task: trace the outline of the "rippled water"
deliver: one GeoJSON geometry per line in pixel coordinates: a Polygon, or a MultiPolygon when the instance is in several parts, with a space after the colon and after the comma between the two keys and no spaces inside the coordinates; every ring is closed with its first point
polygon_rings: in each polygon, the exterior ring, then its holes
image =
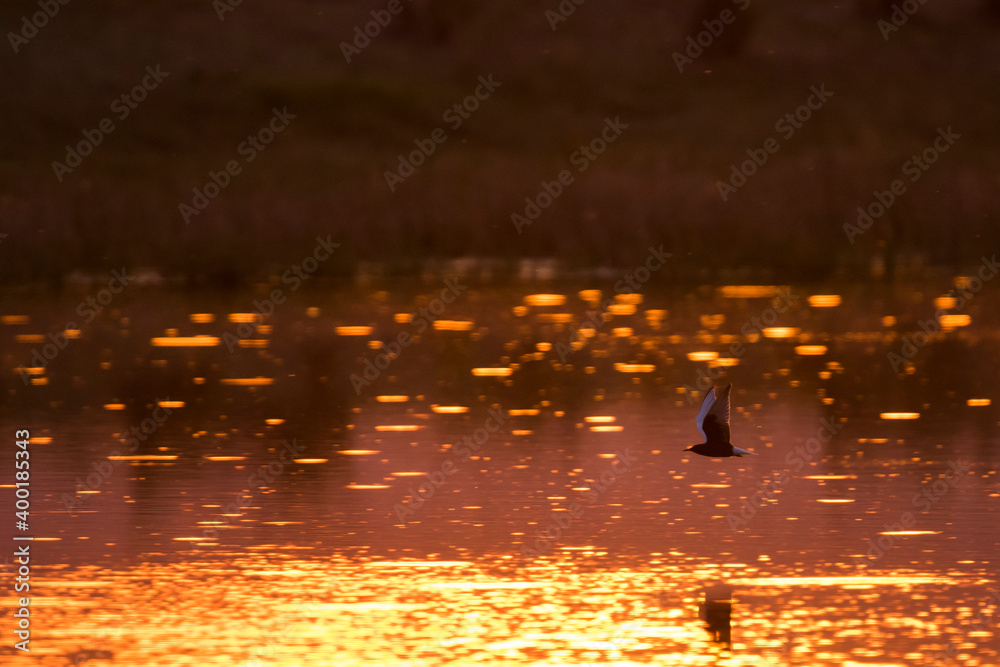
{"type": "Polygon", "coordinates": [[[3,354],[4,507],[13,507],[13,431],[31,430],[32,650],[29,657],[12,650],[13,584],[4,599],[2,660],[38,664],[202,665],[675,664],[778,665],[920,665],[948,649],[962,665],[1000,664],[997,510],[997,324],[987,294],[961,312],[971,317],[917,348],[896,373],[889,355],[934,311],[935,290],[872,300],[804,292],[735,286],[685,295],[620,297],[605,318],[586,315],[601,302],[593,291],[551,290],[560,297],[471,288],[438,316],[421,314],[440,290],[416,297],[384,291],[296,295],[261,324],[250,315],[256,294],[224,302],[190,301],[159,293],[115,304],[69,333],[63,349],[39,368],[30,359],[75,311],[76,302],[6,304],[0,326],[3,354]],[[707,378],[733,383],[733,442],[760,456],[717,460],[681,451],[701,439],[693,421],[707,378]],[[731,648],[706,632],[698,607],[722,589],[731,603],[731,648]]]}

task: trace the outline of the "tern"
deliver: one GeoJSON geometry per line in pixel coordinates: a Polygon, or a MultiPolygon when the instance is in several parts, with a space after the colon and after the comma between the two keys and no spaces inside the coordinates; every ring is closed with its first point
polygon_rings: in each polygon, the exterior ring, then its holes
{"type": "Polygon", "coordinates": [[[713,387],[706,394],[696,419],[697,426],[705,438],[706,442],[688,447],[683,451],[692,451],[697,454],[709,457],[729,457],[749,455],[756,455],[756,453],[733,446],[730,441],[730,395],[732,383],[720,391],[713,387]]]}

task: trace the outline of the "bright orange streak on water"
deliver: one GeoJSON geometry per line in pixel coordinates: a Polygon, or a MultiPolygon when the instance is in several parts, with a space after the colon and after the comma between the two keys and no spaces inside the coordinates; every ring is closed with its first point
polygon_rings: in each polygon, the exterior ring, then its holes
{"type": "Polygon", "coordinates": [[[505,377],[509,376],[513,373],[513,369],[509,368],[500,368],[484,367],[482,368],[473,368],[471,372],[474,376],[481,377],[505,377]]]}
{"type": "Polygon", "coordinates": [[[465,406],[450,406],[432,405],[431,408],[433,412],[440,414],[463,414],[469,411],[469,408],[465,406]]]}
{"type": "Polygon", "coordinates": [[[720,287],[718,290],[719,295],[724,298],[762,298],[775,296],[777,289],[775,286],[751,285],[732,285],[720,287]]]}
{"type": "Polygon", "coordinates": [[[230,323],[256,323],[262,321],[262,315],[258,313],[230,313],[227,318],[230,323]]]}
{"type": "Polygon", "coordinates": [[[624,373],[650,373],[655,371],[655,365],[651,364],[639,364],[619,363],[615,363],[614,368],[616,371],[624,373]]]}
{"type": "Polygon", "coordinates": [[[810,306],[815,308],[834,307],[841,305],[842,301],[842,297],[839,295],[832,294],[834,295],[813,295],[808,298],[808,302],[810,306]]]}
{"type": "Polygon", "coordinates": [[[794,337],[799,335],[801,330],[799,328],[791,327],[770,327],[763,329],[763,335],[768,338],[781,339],[794,337]]]}
{"type": "Polygon", "coordinates": [[[757,586],[839,586],[857,584],[890,585],[898,585],[902,586],[926,584],[956,584],[958,580],[948,577],[926,575],[928,576],[916,575],[910,576],[902,575],[890,576],[867,576],[845,577],[836,576],[824,577],[783,577],[761,578],[742,578],[729,580],[728,583],[734,586],[742,585],[757,586]]]}
{"type": "Polygon", "coordinates": [[[538,307],[551,306],[557,306],[564,305],[566,301],[565,295],[557,294],[535,294],[525,296],[523,301],[526,306],[534,306],[538,307]]]}
{"type": "Polygon", "coordinates": [[[336,334],[340,336],[370,336],[374,328],[370,326],[339,326],[335,328],[336,334]]]}
{"type": "Polygon", "coordinates": [[[440,331],[469,331],[474,327],[475,323],[469,320],[435,320],[433,323],[433,329],[440,331]]]}
{"type": "Polygon", "coordinates": [[[155,347],[214,347],[220,345],[220,339],[216,336],[200,335],[199,336],[181,337],[156,337],[151,339],[151,345],[155,347]]]}
{"type": "Polygon", "coordinates": [[[971,316],[967,314],[947,314],[941,316],[939,321],[943,329],[955,329],[953,328],[968,326],[971,322],[971,316]]]}
{"type": "Polygon", "coordinates": [[[935,309],[944,310],[950,309],[955,307],[957,300],[955,297],[942,296],[935,299],[934,304],[935,309]]]}
{"type": "Polygon", "coordinates": [[[637,305],[641,304],[643,301],[643,296],[641,293],[634,292],[630,293],[617,294],[614,298],[616,303],[620,304],[637,305]]]}
{"type": "Polygon", "coordinates": [[[648,321],[652,323],[655,322],[659,322],[667,318],[668,314],[668,310],[658,309],[651,309],[646,311],[645,312],[645,316],[648,321]]]}
{"type": "Polygon", "coordinates": [[[177,459],[178,455],[108,455],[107,460],[124,461],[173,461],[177,459]]]}
{"type": "Polygon", "coordinates": [[[920,418],[920,413],[912,412],[886,412],[884,413],[880,413],[880,418],[884,420],[914,420],[920,418]]]}
{"type": "Polygon", "coordinates": [[[620,316],[626,316],[635,314],[636,310],[636,306],[631,304],[613,304],[608,308],[608,312],[613,315],[620,316]]]}

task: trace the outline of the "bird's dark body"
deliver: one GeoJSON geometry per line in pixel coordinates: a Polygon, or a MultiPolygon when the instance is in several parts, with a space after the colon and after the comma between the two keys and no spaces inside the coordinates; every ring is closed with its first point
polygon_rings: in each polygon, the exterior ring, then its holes
{"type": "Polygon", "coordinates": [[[688,450],[700,455],[710,457],[723,457],[742,456],[733,452],[733,446],[729,443],[703,443],[691,446],[688,450]]]}

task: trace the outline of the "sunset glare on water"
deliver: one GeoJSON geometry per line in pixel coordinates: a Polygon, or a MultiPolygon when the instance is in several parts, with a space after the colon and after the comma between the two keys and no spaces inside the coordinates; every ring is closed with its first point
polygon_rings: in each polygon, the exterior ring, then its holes
{"type": "Polygon", "coordinates": [[[1000,667],[1000,205],[996,146],[1000,146],[1000,1],[681,0],[665,3],[566,0],[116,1],[25,0],[0,6],[5,98],[0,187],[0,517],[0,667],[597,667],[700,665],[719,667],[1000,667]]]}

